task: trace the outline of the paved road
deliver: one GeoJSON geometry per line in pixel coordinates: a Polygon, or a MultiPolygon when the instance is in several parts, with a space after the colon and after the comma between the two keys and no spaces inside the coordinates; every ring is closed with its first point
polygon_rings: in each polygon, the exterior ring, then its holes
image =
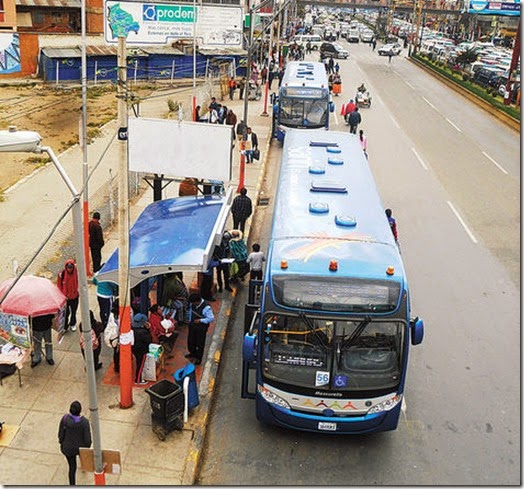
{"type": "MultiPolygon", "coordinates": [[[[206,454],[199,478],[200,484],[298,485],[503,485],[520,483],[520,350],[520,334],[518,274],[519,244],[511,238],[519,228],[518,183],[519,136],[402,58],[380,58],[365,45],[351,46],[351,60],[341,63],[345,94],[365,80],[374,94],[373,108],[362,111],[362,126],[369,138],[370,163],[385,205],[392,207],[397,218],[404,260],[411,285],[413,314],[423,317],[427,325],[424,343],[411,351],[406,393],[406,408],[397,431],[369,436],[335,437],[287,431],[259,424],[256,420],[253,401],[240,399],[242,316],[241,306],[230,326],[218,380],[218,394],[210,425],[206,454]],[[508,173],[504,172],[488,158],[481,158],[483,150],[508,173]]],[[[259,216],[259,240],[266,249],[271,215],[271,206],[259,216]]],[[[273,189],[279,151],[274,151],[266,185],[273,189]]]]}

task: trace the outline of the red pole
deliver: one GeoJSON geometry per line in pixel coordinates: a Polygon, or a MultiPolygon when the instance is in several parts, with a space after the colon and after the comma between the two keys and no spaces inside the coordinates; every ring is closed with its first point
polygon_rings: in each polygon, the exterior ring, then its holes
{"type": "Polygon", "coordinates": [[[269,85],[269,81],[267,80],[265,84],[265,88],[264,105],[264,109],[262,114],[260,115],[263,116],[269,116],[268,112],[267,111],[268,99],[269,85]]]}
{"type": "Polygon", "coordinates": [[[520,54],[520,16],[513,50],[512,58],[510,66],[508,80],[506,86],[506,90],[504,98],[504,105],[509,106],[511,102],[511,93],[512,77],[517,67],[520,54]]]}
{"type": "Polygon", "coordinates": [[[94,477],[95,485],[106,485],[105,477],[105,473],[104,472],[100,473],[94,472],[94,477]]]}
{"type": "Polygon", "coordinates": [[[133,382],[131,339],[131,317],[130,306],[127,304],[119,306],[120,332],[120,407],[124,409],[132,406],[133,404],[132,390],[133,382]]]}
{"type": "Polygon", "coordinates": [[[245,147],[245,141],[241,141],[240,144],[240,165],[239,180],[239,184],[237,188],[237,193],[239,193],[244,186],[245,176],[245,153],[244,155],[245,147]]]}

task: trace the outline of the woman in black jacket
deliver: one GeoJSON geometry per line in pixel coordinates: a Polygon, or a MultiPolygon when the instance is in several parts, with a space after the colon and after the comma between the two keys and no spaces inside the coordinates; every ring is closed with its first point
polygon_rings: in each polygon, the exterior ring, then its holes
{"type": "Polygon", "coordinates": [[[149,330],[149,325],[147,316],[140,313],[133,316],[132,327],[134,335],[134,343],[132,346],[132,351],[136,360],[136,366],[135,383],[140,385],[148,383],[146,381],[142,381],[141,376],[145,357],[149,350],[149,344],[152,343],[152,336],[149,330]]]}
{"type": "Polygon", "coordinates": [[[61,451],[65,456],[68,462],[69,468],[69,485],[76,485],[76,471],[77,467],[76,456],[79,455],[79,448],[83,446],[87,448],[91,446],[91,434],[89,422],[85,417],[81,415],[81,405],[79,401],[75,401],[71,403],[69,413],[64,415],[60,421],[58,435],[61,451]]]}

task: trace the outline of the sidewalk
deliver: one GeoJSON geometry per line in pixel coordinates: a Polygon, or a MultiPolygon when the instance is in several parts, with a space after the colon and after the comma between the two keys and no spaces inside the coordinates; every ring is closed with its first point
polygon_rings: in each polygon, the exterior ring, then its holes
{"type": "MultiPolygon", "coordinates": [[[[143,387],[133,387],[134,406],[124,410],[119,408],[119,389],[112,370],[112,351],[103,344],[101,358],[104,367],[96,372],[102,449],[113,449],[121,451],[122,471],[120,475],[106,474],[106,485],[193,485],[202,446],[229,316],[234,303],[235,293],[216,293],[217,302],[212,303],[216,318],[213,330],[208,332],[204,363],[196,368],[199,389],[200,405],[190,412],[189,419],[182,431],[173,431],[162,443],[152,431],[149,397],[143,387]]],[[[59,420],[75,398],[82,403],[84,415],[89,416],[87,380],[79,344],[79,332],[69,331],[59,345],[54,337],[54,367],[43,362],[32,370],[27,363],[21,371],[23,385],[19,388],[17,374],[4,379],[0,391],[0,421],[5,421],[7,429],[0,438],[0,485],[67,485],[67,461],[60,452],[57,437],[59,420]]],[[[11,260],[19,256],[31,256],[51,229],[55,218],[50,209],[57,210],[59,215],[69,205],[71,198],[56,169],[48,165],[5,192],[5,201],[0,203],[2,234],[10,237],[0,241],[0,254],[4,262],[0,270],[1,281],[12,276],[11,260]]],[[[262,160],[246,166],[245,185],[255,207],[265,168],[269,147],[270,117],[262,117],[263,100],[249,102],[249,124],[258,136],[262,160]]],[[[75,184],[80,188],[82,152],[80,147],[74,147],[57,157],[75,184]]],[[[100,164],[104,170],[96,174],[90,185],[90,192],[105,184],[103,175],[116,175],[117,149],[112,145],[100,164]]],[[[173,372],[188,362],[182,355],[187,351],[183,326],[175,347],[175,356],[167,362],[160,378],[172,378],[173,372]]],[[[89,147],[89,165],[95,164],[114,135],[116,123],[110,123],[104,130],[104,135],[89,147]]],[[[163,117],[166,111],[166,99],[155,98],[141,102],[140,117],[163,117]]],[[[145,190],[130,207],[131,225],[145,207],[153,201],[153,189],[144,185],[145,190]]],[[[103,260],[108,258],[118,244],[118,225],[105,231],[106,244],[103,250],[103,260]]],[[[223,103],[234,110],[239,122],[243,117],[243,101],[225,99],[223,103]]],[[[58,267],[64,262],[71,247],[69,242],[56,250],[55,260],[58,267]]],[[[94,483],[93,474],[78,469],[77,485],[90,485],[94,483]]],[[[235,190],[238,183],[239,165],[238,145],[234,149],[233,182],[235,190]]],[[[163,190],[163,199],[178,196],[178,185],[171,183],[163,190]]],[[[98,315],[95,286],[89,285],[90,308],[98,315]]],[[[250,223],[248,219],[246,230],[247,243],[250,223]]],[[[186,283],[190,284],[191,278],[184,276],[186,283]]]]}

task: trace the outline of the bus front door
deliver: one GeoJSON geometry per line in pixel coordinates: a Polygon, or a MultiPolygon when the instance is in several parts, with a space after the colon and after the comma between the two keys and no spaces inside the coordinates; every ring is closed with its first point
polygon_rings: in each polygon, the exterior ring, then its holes
{"type": "Polygon", "coordinates": [[[256,375],[250,375],[251,371],[256,371],[257,348],[258,336],[258,326],[260,319],[260,310],[259,305],[255,304],[245,304],[244,329],[244,335],[242,357],[242,377],[241,398],[254,399],[256,392],[256,375]]]}

